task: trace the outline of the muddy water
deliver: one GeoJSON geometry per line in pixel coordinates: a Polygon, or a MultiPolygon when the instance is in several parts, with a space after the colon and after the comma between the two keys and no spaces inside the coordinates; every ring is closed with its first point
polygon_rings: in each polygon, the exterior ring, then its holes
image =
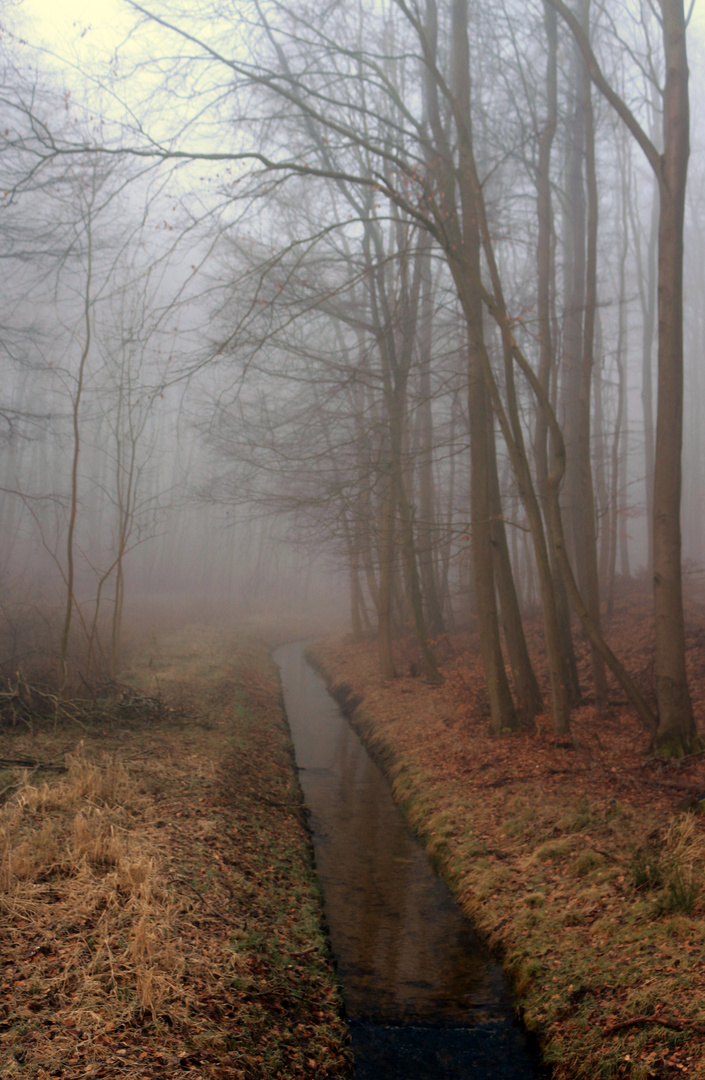
{"type": "Polygon", "coordinates": [[[293,643],[280,648],[273,655],[281,670],[285,704],[294,743],[301,784],[309,813],[317,868],[324,896],[326,917],[352,1035],[357,1080],[482,1080],[527,1080],[540,1074],[520,1030],[513,1024],[510,999],[501,971],[484,949],[448,891],[435,873],[392,799],[388,783],[304,656],[304,643],[293,643]]]}

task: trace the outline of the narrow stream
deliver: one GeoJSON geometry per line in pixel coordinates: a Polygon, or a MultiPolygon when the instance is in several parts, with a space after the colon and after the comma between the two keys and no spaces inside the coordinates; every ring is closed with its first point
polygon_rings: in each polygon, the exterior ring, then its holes
{"type": "Polygon", "coordinates": [[[500,968],[489,956],[442,881],[437,876],[394,802],[387,781],[304,656],[305,644],[297,642],[280,647],[273,655],[281,671],[285,704],[304,796],[309,812],[317,870],[324,896],[326,916],[352,1038],[357,1080],[483,1080],[526,1080],[542,1075],[520,1029],[512,1021],[511,1000],[500,968]]]}

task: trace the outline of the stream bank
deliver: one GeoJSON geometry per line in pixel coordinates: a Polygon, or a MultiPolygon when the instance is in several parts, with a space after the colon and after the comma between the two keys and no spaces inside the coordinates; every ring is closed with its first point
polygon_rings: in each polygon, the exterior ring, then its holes
{"type": "Polygon", "coordinates": [[[639,737],[623,718],[604,721],[594,735],[584,719],[574,748],[558,745],[542,721],[535,731],[491,739],[485,715],[470,704],[466,666],[456,676],[448,666],[445,686],[434,689],[409,676],[386,684],[379,677],[374,644],[318,643],[310,652],[316,667],[325,675],[331,694],[348,710],[353,725],[388,777],[396,799],[465,912],[503,962],[512,981],[524,1023],[540,1037],[545,1060],[553,1066],[555,1080],[705,1078],[705,844],[701,818],[676,810],[682,785],[699,783],[700,762],[685,763],[677,773],[647,774],[638,755],[626,752],[623,741],[639,737]]]}

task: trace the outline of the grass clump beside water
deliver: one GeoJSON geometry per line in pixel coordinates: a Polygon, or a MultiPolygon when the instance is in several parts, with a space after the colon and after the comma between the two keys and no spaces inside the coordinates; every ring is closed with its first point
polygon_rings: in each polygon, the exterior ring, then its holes
{"type": "Polygon", "coordinates": [[[170,709],[118,725],[82,719],[82,725],[37,723],[4,730],[2,759],[52,761],[66,768],[42,780],[19,769],[10,770],[8,799],[0,811],[0,911],[3,921],[3,977],[0,987],[0,1075],[19,1078],[124,1076],[128,1080],[175,1075],[214,1080],[348,1076],[349,1064],[339,995],[321,925],[322,914],[289,738],[281,710],[277,676],[263,646],[198,630],[170,637],[133,675],[134,686],[172,702],[170,709]]]}

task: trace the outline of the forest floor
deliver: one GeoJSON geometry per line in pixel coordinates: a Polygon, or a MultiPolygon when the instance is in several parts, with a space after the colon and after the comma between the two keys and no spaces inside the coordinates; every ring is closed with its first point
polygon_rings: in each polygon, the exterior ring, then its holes
{"type": "Polygon", "coordinates": [[[264,646],[217,631],[193,628],[158,639],[126,677],[122,695],[65,707],[59,722],[36,719],[31,704],[47,705],[23,685],[15,699],[3,694],[4,723],[0,731],[0,1076],[11,1078],[122,1078],[132,1080],[179,1076],[193,1080],[248,1080],[343,1077],[349,1074],[346,1030],[326,940],[321,930],[322,912],[276,671],[264,646]]]}
{"type": "MultiPolygon", "coordinates": [[[[477,644],[470,632],[436,642],[445,682],[431,688],[412,675],[420,666],[411,645],[397,647],[398,679],[385,683],[380,677],[375,643],[325,642],[316,645],[311,655],[368,746],[390,778],[395,795],[469,917],[501,957],[515,987],[518,1007],[527,1027],[537,1032],[556,1080],[705,1078],[705,827],[705,755],[668,763],[648,756],[648,737],[615,688],[607,716],[598,717],[589,698],[574,712],[572,746],[555,740],[547,713],[540,716],[534,729],[499,737],[489,736],[487,702],[479,669],[477,644]]],[[[652,682],[650,620],[647,605],[636,594],[607,626],[608,636],[648,693],[652,682]]],[[[700,606],[688,610],[688,660],[695,707],[701,730],[705,734],[705,614],[700,606]]],[[[536,628],[529,643],[539,672],[543,669],[540,629],[536,628]]],[[[582,685],[589,686],[587,649],[580,658],[582,685]]]]}

